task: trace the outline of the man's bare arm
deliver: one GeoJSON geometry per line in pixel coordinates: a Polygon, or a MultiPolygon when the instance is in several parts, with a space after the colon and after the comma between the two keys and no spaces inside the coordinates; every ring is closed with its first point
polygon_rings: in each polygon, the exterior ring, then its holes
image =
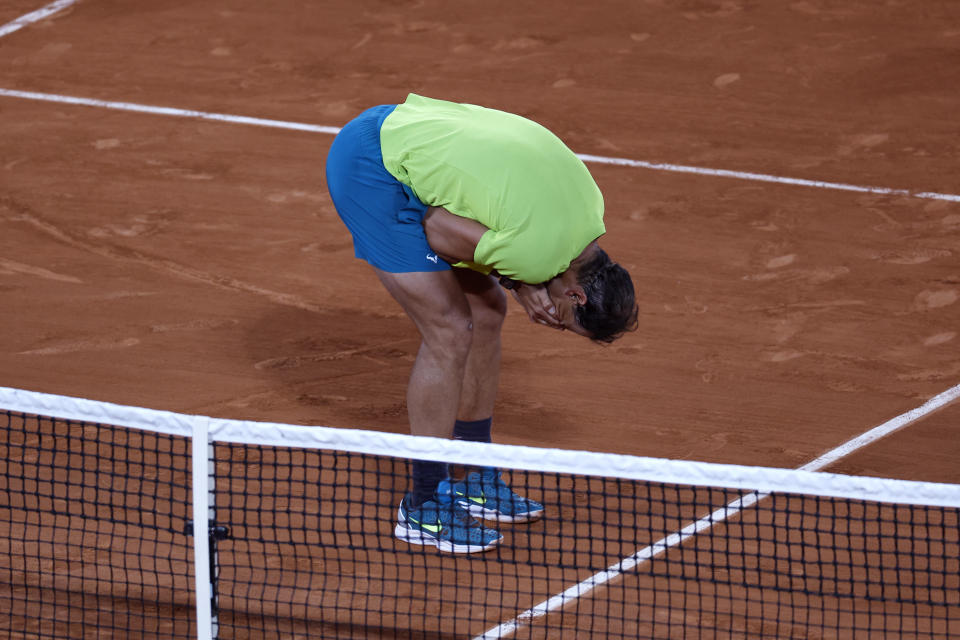
{"type": "MultiPolygon", "coordinates": [[[[424,217],[423,223],[429,245],[438,255],[448,262],[473,261],[477,244],[488,228],[476,221],[453,214],[441,207],[430,207],[424,217]]],[[[558,317],[557,312],[544,284],[529,285],[525,284],[519,289],[515,288],[513,292],[516,299],[524,308],[532,321],[559,329],[564,328],[558,317]]]]}
{"type": "Polygon", "coordinates": [[[437,254],[449,262],[473,262],[476,247],[482,236],[489,229],[480,223],[470,219],[453,214],[441,207],[430,207],[423,218],[423,224],[429,245],[437,254]]]}

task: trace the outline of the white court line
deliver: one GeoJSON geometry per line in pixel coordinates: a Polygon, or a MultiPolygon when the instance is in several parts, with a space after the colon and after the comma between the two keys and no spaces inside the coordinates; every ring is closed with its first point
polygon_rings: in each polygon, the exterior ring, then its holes
{"type": "Polygon", "coordinates": [[[56,1],[30,13],[24,15],[0,27],[0,37],[3,37],[33,23],[37,22],[52,15],[61,11],[71,5],[75,4],[78,0],[56,0],[56,1]]]}
{"type": "MultiPolygon", "coordinates": [[[[474,640],[492,640],[506,638],[540,617],[557,610],[587,594],[595,588],[683,543],[687,539],[722,522],[767,497],[769,493],[753,492],[735,500],[673,534],[667,536],[623,559],[617,563],[519,614],[512,620],[503,623],[474,638],[474,640]]],[[[806,471],[818,471],[869,444],[904,427],[960,398],[960,384],[928,400],[921,406],[890,420],[839,446],[799,468],[806,471]]]]}
{"type": "Polygon", "coordinates": [[[181,109],[112,101],[108,101],[52,94],[0,89],[0,96],[102,108],[117,110],[223,122],[330,134],[334,135],[340,131],[339,127],[320,126],[276,120],[181,109]]]}
{"type": "MultiPolygon", "coordinates": [[[[666,172],[685,173],[835,190],[911,197],[924,199],[960,202],[960,195],[931,192],[914,192],[904,189],[867,186],[786,177],[750,172],[743,172],[673,164],[648,162],[623,158],[608,157],[585,154],[577,154],[582,161],[591,163],[633,167],[666,172]]],[[[4,89],[0,88],[0,96],[152,114],[303,131],[335,135],[340,131],[339,127],[325,126],[270,119],[257,118],[114,101],[107,101],[78,97],[4,89]]]]}
{"type": "Polygon", "coordinates": [[[905,189],[865,186],[777,176],[750,172],[744,172],[662,163],[654,163],[621,158],[613,158],[583,154],[577,154],[585,162],[593,162],[650,169],[653,170],[704,175],[809,187],[886,195],[895,195],[919,198],[960,202],[960,195],[929,192],[913,192],[905,189]]]}

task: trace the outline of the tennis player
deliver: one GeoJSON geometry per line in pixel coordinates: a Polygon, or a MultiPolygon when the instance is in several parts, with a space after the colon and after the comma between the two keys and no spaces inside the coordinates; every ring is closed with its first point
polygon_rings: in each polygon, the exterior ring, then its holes
{"type": "MultiPolygon", "coordinates": [[[[416,325],[422,340],[408,384],[407,405],[412,434],[489,442],[501,357],[501,330],[507,307],[507,288],[534,322],[607,343],[636,326],[637,310],[631,276],[599,247],[596,240],[605,233],[602,194],[584,164],[552,133],[530,120],[501,111],[410,95],[403,104],[372,107],[346,125],[334,140],[326,164],[327,183],[334,205],[353,237],[356,256],[372,265],[379,279],[416,325]]],[[[503,540],[499,533],[478,521],[529,522],[542,517],[543,506],[510,490],[496,468],[473,468],[452,478],[445,463],[412,460],[412,490],[401,501],[394,535],[410,543],[433,545],[447,552],[466,553],[488,550],[503,540]]]]}

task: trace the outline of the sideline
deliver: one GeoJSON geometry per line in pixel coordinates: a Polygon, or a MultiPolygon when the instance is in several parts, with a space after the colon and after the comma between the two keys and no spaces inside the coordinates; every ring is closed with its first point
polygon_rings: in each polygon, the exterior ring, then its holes
{"type": "MultiPolygon", "coordinates": [[[[506,638],[530,624],[536,619],[562,608],[607,582],[681,544],[689,538],[724,521],[764,499],[771,494],[754,491],[735,500],[673,534],[669,535],[625,558],[621,561],[517,615],[514,619],[503,623],[474,638],[474,640],[489,640],[506,638]]],[[[801,466],[797,470],[818,471],[869,444],[906,426],[960,398],[960,383],[930,399],[922,405],[873,428],[801,466]]]]}
{"type": "MultiPolygon", "coordinates": [[[[825,189],[908,197],[923,199],[960,202],[960,195],[931,192],[916,192],[905,189],[858,185],[778,176],[766,174],[699,167],[584,154],[576,154],[580,159],[588,163],[633,167],[665,172],[684,173],[825,189]]],[[[169,116],[302,131],[335,135],[340,131],[339,127],[316,125],[279,120],[250,117],[114,101],[106,101],[80,97],[5,89],[0,88],[0,96],[15,98],[169,116]]]]}
{"type": "Polygon", "coordinates": [[[48,17],[76,3],[79,0],[56,0],[56,1],[30,13],[24,15],[0,27],[0,37],[3,37],[19,30],[24,27],[48,17]]]}

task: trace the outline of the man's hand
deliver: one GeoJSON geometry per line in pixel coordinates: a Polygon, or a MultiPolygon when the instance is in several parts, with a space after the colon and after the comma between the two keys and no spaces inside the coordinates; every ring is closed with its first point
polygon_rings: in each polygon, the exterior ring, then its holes
{"type": "Polygon", "coordinates": [[[542,284],[532,285],[525,283],[512,290],[513,295],[526,311],[532,322],[542,324],[563,331],[564,327],[560,321],[556,308],[548,294],[546,286],[542,284]]]}

